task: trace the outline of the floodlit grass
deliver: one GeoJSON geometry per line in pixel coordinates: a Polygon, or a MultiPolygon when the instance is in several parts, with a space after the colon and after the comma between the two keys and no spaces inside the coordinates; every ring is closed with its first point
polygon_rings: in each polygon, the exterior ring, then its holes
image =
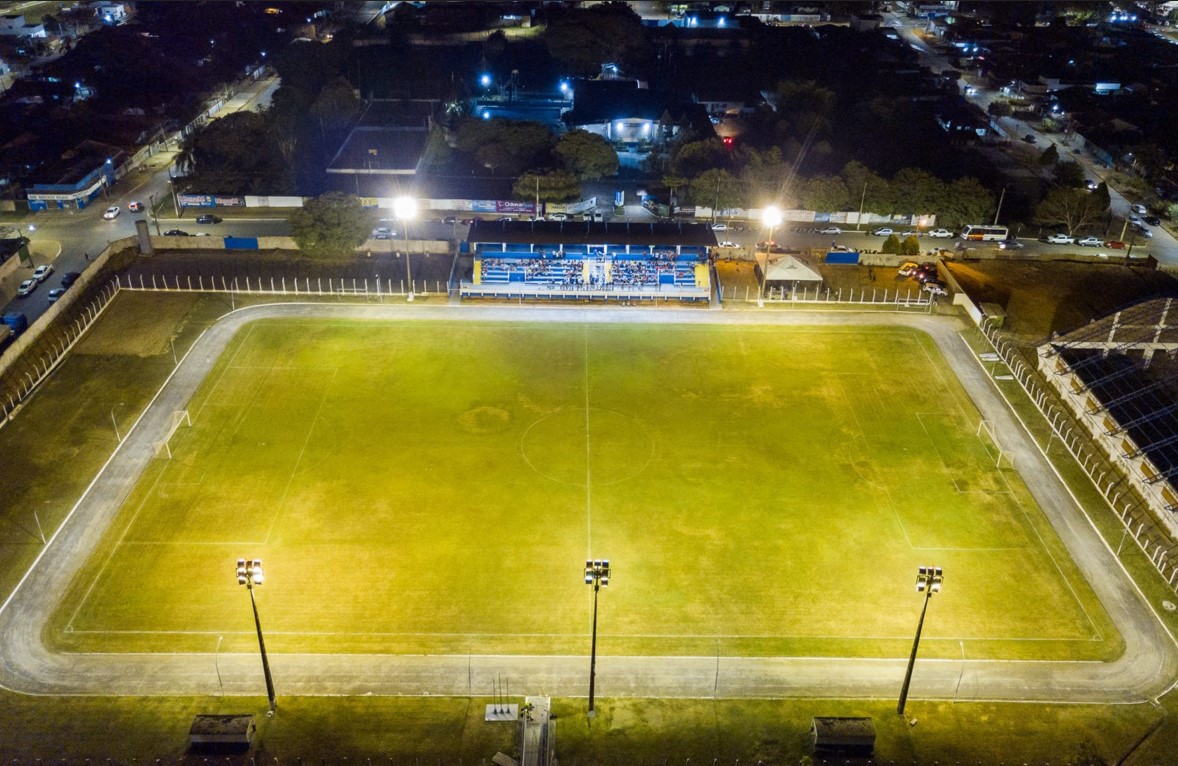
{"type": "Polygon", "coordinates": [[[920,602],[912,586],[917,565],[940,564],[947,583],[931,607],[921,654],[932,657],[1111,658],[1120,653],[1120,639],[1013,469],[996,469],[991,444],[975,435],[978,415],[926,336],[909,330],[643,326],[524,325],[260,321],[233,342],[189,407],[194,426],[176,432],[172,461],[155,461],[55,617],[51,641],[76,651],[207,650],[224,634],[223,651],[251,651],[252,621],[245,595],[231,575],[237,557],[262,557],[268,580],[257,594],[274,651],[584,653],[591,594],[579,575],[588,555],[612,558],[615,580],[602,596],[601,653],[900,656],[907,651],[920,602]]]}

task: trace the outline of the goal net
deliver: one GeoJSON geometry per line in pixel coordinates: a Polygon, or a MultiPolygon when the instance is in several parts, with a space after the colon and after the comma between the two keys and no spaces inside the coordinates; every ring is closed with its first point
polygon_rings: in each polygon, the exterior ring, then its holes
{"type": "Polygon", "coordinates": [[[191,420],[187,410],[178,410],[171,413],[169,426],[165,437],[163,440],[156,443],[156,457],[165,457],[172,459],[172,452],[170,446],[170,441],[175,433],[181,425],[186,425],[191,428],[191,420]]]}

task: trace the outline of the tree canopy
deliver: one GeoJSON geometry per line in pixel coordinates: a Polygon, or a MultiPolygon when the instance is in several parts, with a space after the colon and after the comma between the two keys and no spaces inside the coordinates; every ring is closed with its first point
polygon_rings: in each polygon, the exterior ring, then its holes
{"type": "Polygon", "coordinates": [[[177,165],[186,168],[190,177],[188,185],[209,193],[230,194],[261,194],[291,192],[295,188],[290,166],[284,158],[266,116],[252,112],[237,112],[212,122],[185,140],[177,165]]]}
{"type": "Polygon", "coordinates": [[[335,192],[331,192],[305,202],[290,218],[292,235],[301,252],[312,257],[347,257],[369,238],[372,226],[372,214],[362,206],[357,196],[335,192]]]}
{"type": "Polygon", "coordinates": [[[569,11],[553,20],[546,29],[545,42],[552,57],[571,68],[579,75],[597,74],[603,64],[613,63],[623,67],[631,67],[641,63],[651,56],[651,47],[640,18],[627,3],[607,2],[587,8],[569,11]]]}
{"type": "Polygon", "coordinates": [[[745,188],[739,179],[724,169],[711,169],[699,174],[691,181],[689,186],[692,201],[699,206],[711,207],[714,214],[721,210],[742,207],[746,202],[745,188]]]}
{"type": "Polygon", "coordinates": [[[518,199],[525,200],[537,199],[541,202],[565,202],[579,198],[581,191],[577,178],[567,170],[559,169],[546,172],[535,172],[522,174],[513,185],[513,193],[518,199]]]}
{"type": "Polygon", "coordinates": [[[498,174],[514,175],[545,162],[549,156],[553,143],[552,134],[543,123],[499,119],[485,120],[469,117],[462,120],[455,134],[455,148],[474,157],[476,162],[498,174]]]}
{"type": "Polygon", "coordinates": [[[561,159],[568,170],[582,180],[597,180],[603,177],[616,175],[619,165],[617,153],[607,140],[600,136],[583,130],[574,130],[562,136],[557,142],[554,151],[561,159]]]}
{"type": "Polygon", "coordinates": [[[1094,224],[1103,218],[1107,211],[1096,194],[1091,194],[1082,189],[1064,188],[1060,187],[1050,192],[1039,205],[1035,214],[1035,222],[1044,225],[1065,227],[1069,235],[1074,235],[1077,231],[1094,224]]]}

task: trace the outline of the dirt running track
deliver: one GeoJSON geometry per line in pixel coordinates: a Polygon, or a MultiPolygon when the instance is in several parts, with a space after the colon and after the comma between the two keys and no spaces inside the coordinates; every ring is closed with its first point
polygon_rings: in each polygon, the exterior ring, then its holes
{"type": "MultiPolygon", "coordinates": [[[[11,596],[0,607],[0,684],[11,690],[33,694],[90,695],[216,695],[263,695],[264,687],[257,654],[215,655],[211,640],[207,654],[61,654],[48,651],[41,640],[50,613],[103,534],[154,453],[173,411],[183,409],[233,336],[247,323],[262,318],[323,318],[382,321],[419,320],[604,323],[704,323],[842,326],[881,325],[908,327],[929,332],[984,418],[993,424],[1012,461],[1124,637],[1125,653],[1113,662],[920,660],[913,681],[912,696],[924,698],[1132,703],[1154,698],[1169,689],[1178,673],[1178,646],[1007,406],[958,334],[965,326],[956,318],[894,313],[796,313],[580,308],[279,304],[246,308],[230,313],[202,335],[57,531],[11,596]]],[[[780,698],[785,697],[893,697],[898,691],[907,658],[875,659],[606,656],[598,659],[597,694],[604,697],[780,698]]],[[[276,687],[282,695],[464,695],[489,693],[494,679],[505,675],[521,693],[578,696],[587,693],[588,656],[442,656],[277,654],[270,656],[276,687]]]]}

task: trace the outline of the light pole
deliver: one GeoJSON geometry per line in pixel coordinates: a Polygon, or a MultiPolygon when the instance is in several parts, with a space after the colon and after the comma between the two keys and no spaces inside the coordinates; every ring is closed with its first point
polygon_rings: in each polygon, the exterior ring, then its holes
{"type": "Polygon", "coordinates": [[[239,559],[237,563],[236,572],[238,584],[246,586],[249,592],[258,638],[264,673],[269,703],[269,715],[273,715],[276,709],[276,698],[261,627],[253,591],[254,585],[261,585],[263,581],[262,561],[258,559],[239,559]]]}
{"type": "Polygon", "coordinates": [[[602,586],[608,586],[610,575],[610,560],[586,560],[584,574],[586,585],[593,585],[594,597],[591,651],[591,661],[589,683],[589,696],[588,717],[595,717],[595,672],[598,602],[598,594],[602,586]]]}
{"type": "Polygon", "coordinates": [[[764,304],[764,291],[769,263],[769,258],[773,245],[773,234],[776,227],[781,224],[783,217],[780,209],[775,206],[771,205],[763,209],[762,216],[762,220],[769,232],[766,248],[766,255],[758,297],[757,306],[762,308],[764,304]]]}
{"type": "Polygon", "coordinates": [[[114,412],[118,407],[125,406],[125,403],[119,403],[111,407],[110,414],[111,418],[118,442],[121,444],[122,440],[121,434],[120,434],[117,422],[114,415],[114,412]]]}
{"type": "Polygon", "coordinates": [[[941,590],[943,578],[941,567],[930,567],[920,566],[916,583],[916,590],[925,594],[924,602],[919,620],[915,637],[898,703],[897,713],[903,716],[917,652],[928,604],[933,594],[941,590]]]}
{"type": "Polygon", "coordinates": [[[1004,185],[998,203],[994,219],[993,225],[997,226],[1006,191],[1007,191],[1008,185],[1004,185]]]}
{"type": "Polygon", "coordinates": [[[153,193],[149,195],[149,211],[157,232],[157,236],[160,236],[160,226],[157,212],[155,206],[155,194],[153,193]]]}
{"type": "Polygon", "coordinates": [[[405,252],[408,287],[407,300],[412,303],[415,299],[411,268],[408,233],[408,222],[416,216],[417,208],[415,200],[409,197],[403,196],[395,199],[393,207],[395,217],[400,221],[404,230],[405,252]]]}

